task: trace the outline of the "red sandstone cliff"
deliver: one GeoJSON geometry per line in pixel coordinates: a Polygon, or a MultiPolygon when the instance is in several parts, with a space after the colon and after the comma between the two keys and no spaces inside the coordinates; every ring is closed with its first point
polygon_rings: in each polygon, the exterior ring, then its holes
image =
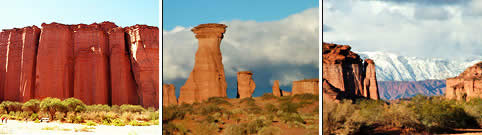
{"type": "Polygon", "coordinates": [[[450,99],[465,100],[469,100],[472,98],[482,98],[482,62],[480,62],[468,68],[462,73],[459,76],[451,78],[447,78],[446,83],[446,88],[445,97],[450,99]]]}
{"type": "Polygon", "coordinates": [[[337,97],[350,98],[357,97],[361,96],[373,99],[379,99],[377,82],[376,81],[375,66],[372,60],[367,59],[364,64],[362,60],[359,55],[351,51],[351,47],[347,45],[339,45],[327,43],[322,43],[323,70],[323,88],[324,95],[333,95],[329,97],[337,97]],[[339,95],[334,96],[335,93],[339,95]]]}
{"type": "Polygon", "coordinates": [[[253,79],[252,78],[253,73],[252,73],[249,71],[242,71],[237,73],[237,86],[238,94],[239,98],[243,98],[252,97],[252,95],[256,87],[256,85],[253,79]]]}
{"type": "Polygon", "coordinates": [[[177,99],[175,95],[175,86],[172,84],[163,84],[163,106],[176,105],[177,103],[177,99]]]}
{"type": "Polygon", "coordinates": [[[195,56],[195,62],[193,70],[187,80],[185,84],[181,87],[180,92],[179,103],[192,103],[198,101],[202,101],[207,99],[210,97],[226,97],[227,95],[226,91],[227,85],[225,79],[224,68],[222,62],[222,57],[220,49],[220,44],[224,33],[227,26],[223,24],[202,24],[192,29],[192,32],[196,34],[195,36],[198,40],[199,46],[195,56]]]}
{"type": "Polygon", "coordinates": [[[319,93],[319,79],[304,79],[306,80],[293,81],[292,88],[292,94],[299,94],[308,93],[318,95],[319,93]]]}
{"type": "Polygon", "coordinates": [[[275,80],[273,85],[272,90],[274,96],[280,97],[282,94],[281,90],[279,86],[279,80],[275,80]]]}
{"type": "Polygon", "coordinates": [[[139,25],[125,28],[121,28],[110,22],[104,22],[99,24],[95,23],[90,25],[81,24],[77,25],[67,25],[55,23],[47,24],[42,24],[42,29],[37,28],[36,26],[6,30],[0,32],[0,100],[25,101],[34,98],[54,97],[63,99],[71,97],[76,97],[88,104],[138,104],[148,107],[158,107],[159,102],[158,93],[159,86],[158,65],[159,58],[158,53],[158,27],[139,25]]]}

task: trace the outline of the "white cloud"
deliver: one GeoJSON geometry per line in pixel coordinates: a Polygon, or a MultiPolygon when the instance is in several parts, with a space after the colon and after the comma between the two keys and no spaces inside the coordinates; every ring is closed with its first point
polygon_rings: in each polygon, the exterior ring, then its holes
{"type": "MultiPolygon", "coordinates": [[[[284,79],[295,79],[293,78],[279,77],[283,74],[295,70],[297,65],[302,66],[310,65],[314,68],[318,68],[318,36],[318,8],[313,8],[290,16],[278,21],[263,22],[234,20],[219,22],[228,25],[224,38],[221,43],[221,50],[223,57],[224,68],[227,76],[236,76],[236,71],[263,69],[270,66],[273,70],[264,70],[261,72],[274,72],[269,80],[292,81],[294,80],[281,80],[284,79]],[[289,64],[291,68],[282,68],[289,64]]],[[[197,48],[197,41],[190,29],[179,26],[170,31],[163,31],[163,74],[165,80],[182,79],[186,79],[193,68],[194,62],[194,55],[197,48]]],[[[308,77],[313,75],[304,75],[308,77]]]]}

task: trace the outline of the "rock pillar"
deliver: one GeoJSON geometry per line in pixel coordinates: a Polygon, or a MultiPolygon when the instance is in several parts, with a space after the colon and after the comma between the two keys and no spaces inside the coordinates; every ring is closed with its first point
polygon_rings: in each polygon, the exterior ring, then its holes
{"type": "Polygon", "coordinates": [[[21,67],[21,73],[19,86],[20,88],[20,93],[19,97],[21,102],[25,102],[33,98],[34,98],[35,86],[36,65],[37,55],[37,49],[39,41],[40,34],[40,30],[38,27],[34,26],[33,27],[29,27],[23,28],[23,36],[22,34],[23,42],[22,48],[21,67]]]}
{"type": "Polygon", "coordinates": [[[364,84],[362,96],[372,99],[377,100],[379,99],[378,87],[376,77],[375,68],[375,64],[373,60],[369,59],[365,59],[364,68],[365,72],[365,76],[363,86],[364,84]]]}
{"type": "Polygon", "coordinates": [[[242,71],[237,73],[237,89],[239,98],[253,97],[252,96],[252,95],[256,87],[256,85],[252,77],[252,75],[254,74],[249,71],[242,71]]]}
{"type": "Polygon", "coordinates": [[[273,95],[278,96],[276,97],[281,97],[282,93],[279,86],[279,80],[275,80],[272,88],[273,95]]]}
{"type": "Polygon", "coordinates": [[[163,87],[162,92],[163,90],[162,94],[163,98],[163,106],[176,105],[177,103],[177,99],[175,93],[175,86],[172,84],[164,84],[163,87]]]}

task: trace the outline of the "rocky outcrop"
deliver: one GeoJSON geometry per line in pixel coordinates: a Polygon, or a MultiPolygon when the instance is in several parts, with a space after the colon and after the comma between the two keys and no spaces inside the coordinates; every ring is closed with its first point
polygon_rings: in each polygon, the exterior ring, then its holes
{"type": "Polygon", "coordinates": [[[273,84],[272,91],[274,96],[281,97],[282,95],[281,88],[280,90],[279,84],[279,80],[275,80],[273,84]]]}
{"type": "Polygon", "coordinates": [[[281,90],[282,92],[282,96],[291,96],[292,94],[292,92],[285,91],[281,90]]]}
{"type": "Polygon", "coordinates": [[[128,49],[126,49],[124,28],[120,27],[116,27],[118,28],[114,28],[108,32],[109,38],[109,51],[110,55],[109,59],[110,65],[110,84],[112,96],[111,95],[112,100],[112,104],[116,105],[129,104],[139,104],[139,99],[136,88],[136,83],[133,76],[132,71],[130,64],[130,60],[129,56],[128,49]]]}
{"type": "Polygon", "coordinates": [[[458,76],[457,77],[449,78],[446,81],[446,88],[445,97],[450,99],[465,100],[469,100],[472,98],[482,98],[482,62],[480,62],[468,68],[462,73],[458,76]]]}
{"type": "Polygon", "coordinates": [[[306,80],[293,81],[292,88],[292,94],[302,94],[306,93],[318,95],[319,91],[319,79],[304,79],[306,80]]]}
{"type": "Polygon", "coordinates": [[[193,70],[185,83],[181,88],[180,91],[179,103],[192,103],[205,100],[211,97],[226,97],[227,95],[226,91],[227,85],[225,80],[225,76],[224,69],[222,62],[222,57],[220,48],[220,44],[224,33],[227,26],[223,24],[203,24],[193,27],[192,32],[196,34],[195,36],[198,40],[199,45],[195,57],[195,62],[193,70]]]}
{"type": "Polygon", "coordinates": [[[237,86],[238,96],[239,98],[243,98],[252,97],[252,95],[256,87],[256,85],[252,77],[253,73],[252,73],[249,71],[242,71],[237,73],[237,86]]]}
{"type": "Polygon", "coordinates": [[[137,85],[137,92],[140,96],[140,104],[146,107],[159,107],[159,64],[159,29],[155,27],[143,25],[137,25],[126,28],[128,39],[128,45],[130,49],[130,53],[131,63],[135,80],[137,85]]]}
{"type": "Polygon", "coordinates": [[[172,84],[163,84],[163,96],[162,94],[163,98],[163,106],[176,105],[177,103],[177,99],[175,93],[175,86],[172,84]]]}
{"type": "Polygon", "coordinates": [[[324,83],[323,86],[331,86],[336,89],[340,95],[335,97],[351,98],[355,98],[361,96],[374,99],[379,99],[375,71],[375,66],[373,61],[368,59],[363,64],[363,61],[358,54],[351,51],[351,47],[347,45],[339,45],[327,43],[322,43],[322,52],[323,62],[322,66],[324,83]]]}
{"type": "Polygon", "coordinates": [[[87,25],[83,24],[75,25],[66,25],[57,23],[43,24],[40,30],[37,26],[4,30],[0,34],[0,100],[21,101],[26,101],[32,98],[41,99],[47,97],[53,97],[63,99],[74,97],[80,99],[87,104],[138,104],[148,107],[158,107],[159,101],[158,52],[158,28],[144,25],[138,25],[126,28],[122,28],[110,22],[98,23],[87,25]]]}

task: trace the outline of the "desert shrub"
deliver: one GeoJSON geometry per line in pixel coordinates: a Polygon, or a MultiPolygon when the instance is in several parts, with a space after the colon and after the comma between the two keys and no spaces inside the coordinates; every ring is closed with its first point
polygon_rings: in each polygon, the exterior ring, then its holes
{"type": "Polygon", "coordinates": [[[97,126],[97,123],[96,123],[92,121],[88,121],[85,123],[83,123],[83,125],[92,126],[97,126]]]}
{"type": "Polygon", "coordinates": [[[137,105],[133,105],[125,104],[120,106],[120,110],[123,112],[141,112],[145,111],[145,108],[141,107],[143,106],[137,105]]]}
{"type": "Polygon", "coordinates": [[[22,110],[25,111],[31,112],[34,113],[38,113],[40,110],[40,100],[36,99],[32,99],[26,102],[22,105],[22,110]]]}
{"type": "Polygon", "coordinates": [[[33,122],[36,123],[40,123],[39,119],[37,119],[33,122]]]}
{"type": "Polygon", "coordinates": [[[184,135],[188,133],[188,130],[181,124],[167,123],[162,125],[163,129],[162,128],[163,132],[162,134],[171,135],[177,134],[184,135]]]}
{"type": "Polygon", "coordinates": [[[327,101],[323,100],[323,113],[322,117],[323,121],[323,133],[326,134],[353,134],[359,130],[356,125],[354,127],[352,122],[348,120],[352,115],[356,109],[354,105],[348,100],[342,101],[340,104],[329,101],[327,101]],[[349,122],[352,125],[348,125],[349,122]],[[346,127],[345,123],[347,123],[346,127]]]}
{"type": "Polygon", "coordinates": [[[65,116],[65,113],[61,112],[56,112],[55,115],[55,119],[58,120],[63,121],[65,116]]]}
{"type": "Polygon", "coordinates": [[[132,120],[134,121],[130,121],[128,125],[137,126],[150,126],[150,123],[146,122],[140,122],[136,120],[132,120]]]}
{"type": "Polygon", "coordinates": [[[245,128],[244,130],[241,126],[233,124],[234,125],[227,125],[225,130],[224,131],[225,134],[228,135],[242,135],[246,134],[245,128]]]}
{"type": "Polygon", "coordinates": [[[200,110],[200,114],[205,115],[209,115],[209,114],[222,111],[222,109],[218,106],[213,104],[209,104],[207,105],[201,106],[200,110]]]}
{"type": "Polygon", "coordinates": [[[351,117],[358,120],[356,121],[362,122],[369,125],[377,123],[381,121],[384,121],[381,116],[380,114],[384,113],[384,105],[385,103],[383,101],[377,100],[361,99],[363,100],[357,100],[356,103],[357,110],[355,114],[358,114],[351,117]]]}
{"type": "Polygon", "coordinates": [[[50,118],[54,118],[53,117],[57,111],[64,111],[66,107],[63,105],[61,100],[57,98],[53,98],[48,97],[44,99],[43,99],[40,104],[40,109],[43,111],[48,112],[50,118]]]}
{"type": "Polygon", "coordinates": [[[112,105],[110,111],[117,112],[118,113],[122,113],[122,112],[119,105],[112,105]]]}
{"type": "Polygon", "coordinates": [[[82,112],[86,110],[86,106],[81,100],[74,98],[69,98],[64,100],[63,99],[62,104],[66,107],[66,111],[77,112],[82,112]]]}
{"type": "Polygon", "coordinates": [[[210,103],[218,105],[223,105],[221,104],[230,105],[232,104],[230,103],[225,99],[221,97],[211,97],[206,101],[204,102],[206,103],[210,103]]]}
{"type": "Polygon", "coordinates": [[[159,125],[159,120],[153,120],[151,121],[150,121],[152,125],[159,125]]]}
{"type": "Polygon", "coordinates": [[[3,101],[0,105],[0,109],[4,111],[8,114],[10,114],[10,112],[21,111],[22,111],[21,109],[23,104],[19,102],[5,101],[3,101]]]}
{"type": "MultiPolygon", "coordinates": [[[[131,112],[125,112],[121,114],[120,119],[124,120],[124,121],[128,122],[134,119],[135,114],[131,112]]],[[[168,118],[173,120],[179,117],[181,119],[185,116],[180,117],[182,116],[174,116],[177,115],[172,113],[172,112],[168,113],[164,113],[162,114],[163,116],[163,118],[172,117],[174,118],[168,118]],[[167,116],[168,115],[170,116],[167,116]],[[165,116],[167,117],[164,117],[165,116]]]]}
{"type": "Polygon", "coordinates": [[[164,107],[162,111],[163,111],[162,116],[163,114],[162,120],[165,122],[170,121],[176,119],[183,119],[186,113],[186,112],[179,107],[175,106],[170,106],[168,107],[164,107]]]}
{"type": "Polygon", "coordinates": [[[95,105],[87,105],[86,107],[86,111],[91,112],[102,112],[102,111],[106,112],[110,111],[111,107],[110,109],[110,106],[106,105],[97,104],[95,105]]]}
{"type": "Polygon", "coordinates": [[[260,97],[264,100],[272,99],[276,99],[279,98],[275,96],[271,93],[265,93],[260,97]]]}
{"type": "Polygon", "coordinates": [[[381,122],[381,124],[386,125],[388,125],[392,127],[403,128],[414,129],[419,130],[420,126],[421,128],[422,126],[416,117],[416,113],[405,104],[392,104],[390,105],[385,107],[385,109],[383,113],[381,113],[381,116],[384,121],[381,122]]]}
{"type": "Polygon", "coordinates": [[[296,113],[298,108],[301,107],[299,104],[288,101],[287,101],[280,103],[278,107],[279,109],[280,110],[284,112],[295,113],[296,113]]]}
{"type": "Polygon", "coordinates": [[[243,110],[248,113],[255,114],[260,114],[262,111],[262,109],[258,106],[256,104],[253,104],[249,105],[245,107],[244,108],[243,110]]]}
{"type": "Polygon", "coordinates": [[[278,98],[278,102],[288,102],[292,101],[292,96],[283,96],[278,98]]]}
{"type": "Polygon", "coordinates": [[[30,115],[30,120],[38,120],[38,114],[36,113],[34,113],[30,115]]]}
{"type": "Polygon", "coordinates": [[[245,98],[244,98],[239,101],[239,103],[244,103],[249,105],[254,104],[255,104],[255,100],[253,98],[249,97],[245,98]]]}
{"type": "Polygon", "coordinates": [[[152,120],[159,120],[159,111],[157,111],[149,113],[149,119],[152,120]]]}
{"type": "Polygon", "coordinates": [[[113,112],[109,112],[105,113],[103,111],[100,116],[102,124],[107,125],[109,125],[113,120],[117,118],[117,114],[113,112]]]}
{"type": "Polygon", "coordinates": [[[266,104],[265,103],[264,109],[268,112],[277,112],[278,110],[278,108],[274,105],[270,103],[266,104]]]}
{"type": "Polygon", "coordinates": [[[303,93],[305,94],[297,94],[292,97],[295,99],[304,100],[313,101],[311,102],[318,101],[319,101],[319,97],[320,96],[307,93],[303,93]]]}
{"type": "Polygon", "coordinates": [[[65,120],[67,121],[65,122],[72,123],[83,123],[84,121],[83,117],[80,115],[76,115],[76,113],[74,112],[68,112],[65,120]]]}
{"type": "Polygon", "coordinates": [[[265,126],[266,126],[263,122],[262,120],[256,120],[252,121],[249,121],[251,122],[240,124],[245,127],[248,134],[255,134],[265,126]]]}
{"type": "Polygon", "coordinates": [[[126,125],[125,122],[119,119],[114,119],[111,123],[110,125],[119,126],[125,126],[126,125]]]}
{"type": "Polygon", "coordinates": [[[298,113],[283,113],[279,116],[280,120],[281,120],[286,123],[293,122],[295,122],[306,123],[298,113]]]}
{"type": "Polygon", "coordinates": [[[197,134],[204,135],[209,135],[220,134],[218,133],[219,129],[218,126],[214,123],[208,123],[205,122],[197,124],[196,125],[192,130],[192,132],[197,134]]]}
{"type": "Polygon", "coordinates": [[[473,98],[464,104],[464,108],[465,112],[476,119],[480,127],[481,125],[482,127],[482,99],[480,98],[473,98]]]}

